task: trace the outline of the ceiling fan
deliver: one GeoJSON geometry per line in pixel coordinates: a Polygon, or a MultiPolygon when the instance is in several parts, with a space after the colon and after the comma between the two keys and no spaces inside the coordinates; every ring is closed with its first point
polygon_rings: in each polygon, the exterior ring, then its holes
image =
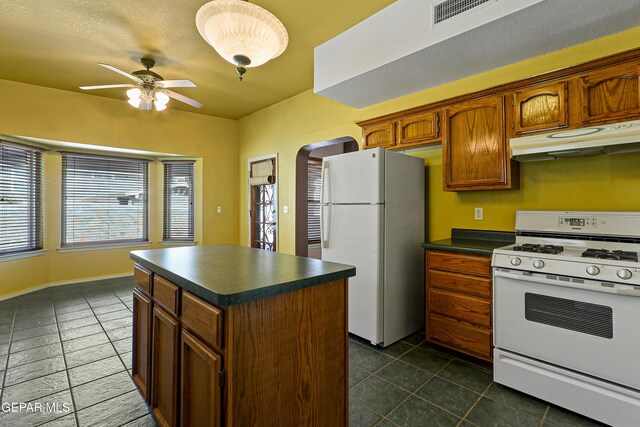
{"type": "Polygon", "coordinates": [[[99,65],[127,77],[137,84],[122,84],[87,86],[81,86],[80,89],[85,90],[107,89],[114,88],[131,88],[126,92],[129,99],[128,103],[141,110],[150,110],[154,105],[157,111],[165,110],[170,98],[172,98],[197,108],[201,108],[203,104],[195,100],[167,89],[169,88],[188,87],[197,87],[191,80],[166,80],[158,74],[150,70],[155,64],[155,60],[148,58],[141,58],[140,62],[146,69],[128,73],[113,66],[107,64],[99,63],[99,65]]]}

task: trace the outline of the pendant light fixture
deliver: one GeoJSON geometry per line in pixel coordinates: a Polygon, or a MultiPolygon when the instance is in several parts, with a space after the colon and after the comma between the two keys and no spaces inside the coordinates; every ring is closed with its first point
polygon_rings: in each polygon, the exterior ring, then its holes
{"type": "Polygon", "coordinates": [[[282,54],[288,45],[288,35],[286,29],[280,20],[268,11],[245,0],[214,0],[203,5],[196,14],[196,25],[201,36],[227,61],[235,65],[240,80],[242,80],[247,67],[257,67],[282,54]]]}

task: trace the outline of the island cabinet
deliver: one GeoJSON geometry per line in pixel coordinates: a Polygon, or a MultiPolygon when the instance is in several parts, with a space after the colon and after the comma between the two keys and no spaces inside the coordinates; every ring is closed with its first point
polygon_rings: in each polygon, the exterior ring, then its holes
{"type": "Polygon", "coordinates": [[[580,76],[580,108],[581,120],[583,124],[592,124],[623,120],[629,120],[640,117],[640,65],[635,63],[612,66],[602,70],[586,73],[580,76]]]}
{"type": "Polygon", "coordinates": [[[517,184],[517,179],[512,179],[512,166],[509,160],[508,146],[505,134],[505,122],[504,99],[502,95],[458,103],[444,109],[443,125],[444,129],[443,148],[443,186],[445,191],[461,191],[470,190],[511,188],[517,184]]]}
{"type": "Polygon", "coordinates": [[[355,274],[354,267],[227,245],[131,252],[136,263],[134,271],[133,379],[159,426],[264,426],[346,425],[348,420],[347,381],[348,350],[347,313],[347,277],[355,274]]]}
{"type": "Polygon", "coordinates": [[[430,342],[450,348],[486,361],[492,361],[492,289],[490,255],[475,255],[437,250],[426,250],[426,337],[430,342]]]}

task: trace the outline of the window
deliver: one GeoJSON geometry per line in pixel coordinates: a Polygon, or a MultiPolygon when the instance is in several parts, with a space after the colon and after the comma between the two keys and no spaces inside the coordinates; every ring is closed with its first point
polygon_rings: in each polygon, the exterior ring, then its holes
{"type": "Polygon", "coordinates": [[[9,142],[0,141],[0,255],[38,250],[42,248],[42,154],[43,150],[9,142]]]}
{"type": "Polygon", "coordinates": [[[76,153],[62,152],[62,246],[66,247],[126,243],[148,241],[148,160],[76,153]]]}
{"type": "Polygon", "coordinates": [[[321,174],[322,160],[310,158],[308,161],[308,203],[307,218],[308,226],[307,231],[308,241],[308,245],[319,244],[321,240],[320,211],[321,181],[321,174]]]}
{"type": "Polygon", "coordinates": [[[250,162],[250,178],[249,176],[251,199],[251,210],[250,214],[251,222],[251,246],[255,248],[263,249],[271,251],[276,251],[277,208],[276,199],[276,192],[275,188],[276,174],[275,158],[265,160],[250,162]]]}
{"type": "Polygon", "coordinates": [[[163,216],[163,241],[194,241],[194,161],[164,161],[164,193],[163,216]]]}

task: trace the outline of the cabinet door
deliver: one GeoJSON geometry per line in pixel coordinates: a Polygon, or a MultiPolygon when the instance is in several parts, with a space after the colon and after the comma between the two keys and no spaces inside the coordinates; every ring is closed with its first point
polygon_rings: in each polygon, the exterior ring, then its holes
{"type": "Polygon", "coordinates": [[[222,425],[221,402],[222,398],[221,381],[222,357],[189,332],[182,330],[181,392],[181,426],[216,427],[222,425]]]}
{"type": "Polygon", "coordinates": [[[437,141],[440,135],[439,128],[439,116],[438,112],[432,111],[412,115],[402,118],[398,122],[397,141],[399,145],[421,144],[431,141],[437,141]]]}
{"type": "Polygon", "coordinates": [[[518,91],[513,94],[514,115],[512,124],[515,135],[525,134],[531,132],[552,130],[567,127],[568,123],[567,94],[567,82],[560,82],[555,84],[536,86],[518,91]]]}
{"type": "Polygon", "coordinates": [[[145,400],[150,402],[149,389],[149,384],[151,363],[152,311],[152,304],[150,299],[139,290],[136,287],[133,292],[133,351],[132,374],[133,380],[145,400]]]}
{"type": "Polygon", "coordinates": [[[508,154],[504,129],[505,125],[504,112],[504,98],[500,96],[485,99],[469,101],[454,105],[445,109],[444,116],[445,133],[443,143],[443,163],[444,191],[455,191],[506,188],[510,187],[508,154]]]}
{"type": "Polygon", "coordinates": [[[363,149],[379,147],[387,148],[395,145],[395,122],[386,122],[384,123],[371,125],[363,128],[363,149]]]}
{"type": "Polygon", "coordinates": [[[151,394],[151,408],[160,426],[177,426],[178,406],[178,391],[179,381],[178,377],[179,355],[179,323],[163,309],[157,306],[153,309],[153,350],[151,394]]]}
{"type": "Polygon", "coordinates": [[[598,72],[591,73],[580,78],[581,86],[581,115],[582,123],[592,123],[616,120],[630,120],[640,116],[640,66],[632,64],[627,64],[614,67],[598,72]]]}

